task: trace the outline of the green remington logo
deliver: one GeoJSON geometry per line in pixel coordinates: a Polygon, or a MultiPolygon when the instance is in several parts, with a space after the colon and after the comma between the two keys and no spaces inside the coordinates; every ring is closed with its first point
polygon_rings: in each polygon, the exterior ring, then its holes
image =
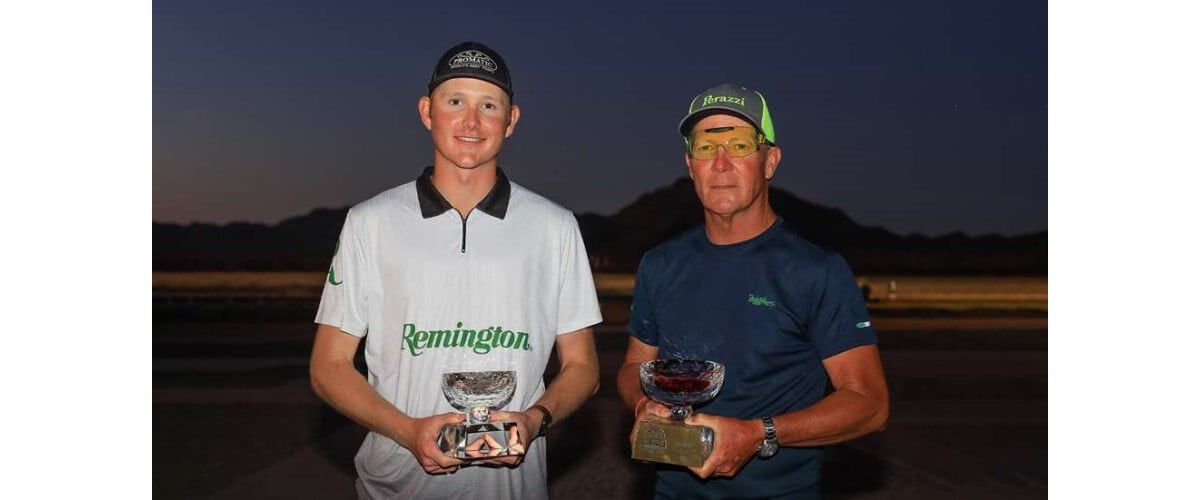
{"type": "Polygon", "coordinates": [[[499,325],[477,330],[463,328],[463,324],[460,320],[454,329],[420,330],[415,324],[405,323],[402,327],[402,349],[411,352],[413,356],[420,356],[426,349],[443,348],[455,348],[470,349],[474,354],[483,355],[494,349],[506,349],[530,351],[529,336],[527,332],[507,330],[499,325]]]}
{"type": "MultiPolygon", "coordinates": [[[[334,266],[331,262],[328,272],[327,277],[329,284],[336,286],[342,284],[342,281],[337,281],[335,275],[334,266]]],[[[340,237],[335,244],[334,257],[336,257],[338,250],[340,246],[340,237]]]]}
{"type": "Polygon", "coordinates": [[[747,302],[752,305],[764,307],[775,307],[775,302],[771,300],[764,296],[757,296],[753,294],[749,294],[747,302]]]}

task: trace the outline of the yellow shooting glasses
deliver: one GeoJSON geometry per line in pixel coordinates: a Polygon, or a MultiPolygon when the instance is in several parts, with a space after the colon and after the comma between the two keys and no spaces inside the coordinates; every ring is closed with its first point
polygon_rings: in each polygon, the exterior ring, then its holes
{"type": "Polygon", "coordinates": [[[757,151],[759,147],[767,143],[765,136],[753,127],[719,127],[693,131],[687,138],[686,142],[688,155],[697,160],[710,160],[716,157],[719,149],[723,149],[728,157],[735,158],[745,157],[757,151]]]}

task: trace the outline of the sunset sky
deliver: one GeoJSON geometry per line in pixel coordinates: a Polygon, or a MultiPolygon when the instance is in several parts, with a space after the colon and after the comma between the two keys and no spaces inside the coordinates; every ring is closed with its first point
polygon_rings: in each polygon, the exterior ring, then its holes
{"type": "Polygon", "coordinates": [[[429,137],[417,118],[416,106],[439,54],[459,41],[478,40],[498,50],[510,65],[522,118],[499,162],[512,179],[578,212],[612,213],[642,194],[685,175],[677,124],[693,94],[726,80],[761,91],[767,97],[785,159],[773,184],[810,201],[842,209],[862,224],[933,235],[950,232],[1018,234],[1047,228],[1046,4],[1042,2],[823,2],[599,3],[594,7],[518,3],[294,2],[156,2],[153,15],[154,90],[153,217],[156,222],[274,222],[321,207],[345,207],[414,178],[433,158],[429,137]]]}

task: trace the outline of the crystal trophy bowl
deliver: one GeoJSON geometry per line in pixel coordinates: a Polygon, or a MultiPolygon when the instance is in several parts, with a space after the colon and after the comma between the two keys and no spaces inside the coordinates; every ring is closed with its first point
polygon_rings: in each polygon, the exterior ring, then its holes
{"type": "Polygon", "coordinates": [[[442,375],[442,390],[447,400],[453,408],[466,413],[466,422],[444,426],[439,437],[439,447],[449,456],[465,460],[485,459],[523,453],[521,449],[513,449],[509,444],[515,442],[516,422],[501,422],[492,421],[490,413],[507,405],[513,397],[516,386],[516,371],[478,371],[473,372],[449,372],[442,375]]]}
{"type": "Polygon", "coordinates": [[[669,407],[672,412],[672,419],[680,421],[692,414],[692,405],[703,403],[713,399],[723,384],[724,366],[716,362],[691,359],[661,359],[642,363],[638,369],[643,389],[647,396],[669,407]]]}
{"type": "Polygon", "coordinates": [[[643,390],[648,397],[670,408],[672,417],[666,421],[655,416],[646,417],[639,421],[633,449],[633,459],[693,467],[699,467],[711,452],[716,433],[709,427],[689,425],[682,423],[693,411],[692,406],[706,402],[714,398],[722,387],[724,376],[724,366],[717,362],[695,359],[661,359],[644,362],[639,367],[639,374],[643,390]]]}

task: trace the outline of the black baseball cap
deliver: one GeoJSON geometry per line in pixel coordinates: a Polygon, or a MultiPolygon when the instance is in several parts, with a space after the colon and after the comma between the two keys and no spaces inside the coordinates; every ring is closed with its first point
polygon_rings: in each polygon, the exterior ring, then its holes
{"type": "Polygon", "coordinates": [[[495,84],[505,91],[511,100],[514,93],[508,67],[499,53],[482,43],[467,41],[454,46],[445,52],[438,60],[428,85],[430,95],[439,84],[449,79],[463,77],[479,79],[495,84]]]}
{"type": "Polygon", "coordinates": [[[765,99],[760,93],[732,83],[724,83],[703,91],[692,99],[687,115],[680,121],[680,133],[688,137],[695,122],[711,114],[726,113],[741,117],[754,125],[770,144],[775,144],[775,130],[765,99]]]}

